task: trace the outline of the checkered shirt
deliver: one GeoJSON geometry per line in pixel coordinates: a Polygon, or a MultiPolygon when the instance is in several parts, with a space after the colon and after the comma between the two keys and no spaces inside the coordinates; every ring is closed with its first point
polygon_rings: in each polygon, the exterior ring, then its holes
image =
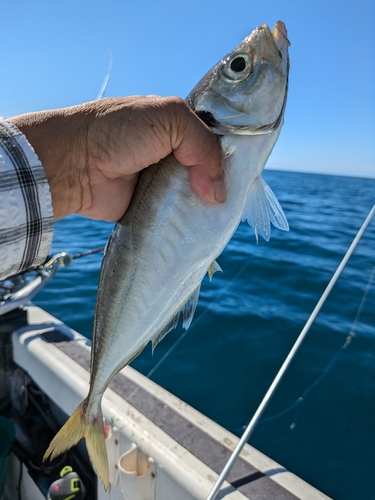
{"type": "Polygon", "coordinates": [[[49,186],[42,166],[33,149],[24,136],[14,125],[4,119],[0,118],[0,279],[4,279],[21,271],[38,266],[44,262],[50,248],[53,232],[53,214],[49,186]]]}

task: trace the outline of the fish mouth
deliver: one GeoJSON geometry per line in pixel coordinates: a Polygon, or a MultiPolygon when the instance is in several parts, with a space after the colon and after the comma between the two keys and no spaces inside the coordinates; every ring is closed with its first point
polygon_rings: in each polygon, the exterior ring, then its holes
{"type": "Polygon", "coordinates": [[[218,122],[210,111],[200,110],[198,110],[194,113],[209,127],[215,129],[220,126],[218,122]]]}
{"type": "Polygon", "coordinates": [[[277,21],[275,24],[273,29],[271,33],[274,39],[276,45],[286,45],[287,47],[291,45],[287,35],[287,31],[285,25],[282,21],[277,21]]]}
{"type": "Polygon", "coordinates": [[[232,51],[213,68],[213,77],[203,79],[188,96],[187,102],[200,119],[217,135],[233,134],[242,135],[257,135],[271,133],[278,129],[282,122],[285,108],[288,84],[289,61],[288,52],[289,42],[285,25],[282,21],[277,21],[271,31],[266,23],[257,28],[237,47],[232,51]],[[223,72],[223,68],[228,68],[235,56],[246,59],[251,60],[252,70],[245,78],[229,79],[223,72]],[[267,68],[272,68],[278,83],[270,91],[268,83],[262,89],[262,83],[267,77],[270,82],[273,76],[266,76],[267,68]]]}

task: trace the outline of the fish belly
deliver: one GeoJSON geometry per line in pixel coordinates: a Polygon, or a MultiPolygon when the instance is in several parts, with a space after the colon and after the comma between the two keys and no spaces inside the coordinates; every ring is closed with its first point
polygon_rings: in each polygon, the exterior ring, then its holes
{"type": "Polygon", "coordinates": [[[150,340],[154,339],[181,309],[202,280],[211,263],[223,250],[239,223],[243,206],[240,193],[235,197],[236,187],[230,182],[227,203],[217,205],[208,204],[199,198],[190,186],[187,169],[171,157],[150,168],[142,175],[131,205],[123,218],[113,231],[103,263],[98,293],[93,345],[94,351],[94,364],[100,364],[100,372],[93,367],[92,388],[93,392],[102,392],[112,377],[138,354],[150,340]]]}

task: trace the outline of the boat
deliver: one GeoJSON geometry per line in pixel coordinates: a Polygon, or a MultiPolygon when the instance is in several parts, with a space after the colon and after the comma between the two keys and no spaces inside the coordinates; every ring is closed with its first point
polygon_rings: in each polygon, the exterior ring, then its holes
{"type": "MultiPolygon", "coordinates": [[[[42,309],[34,305],[31,300],[54,275],[59,267],[70,263],[73,258],[64,252],[52,258],[41,268],[14,277],[0,283],[0,500],[70,500],[74,499],[105,500],[205,500],[212,490],[216,481],[237,445],[239,438],[129,366],[119,372],[112,381],[103,398],[103,409],[107,450],[109,460],[111,489],[107,493],[92,468],[83,442],[52,462],[43,462],[42,457],[51,439],[88,392],[90,361],[90,341],[42,309]]],[[[330,498],[251,445],[245,444],[220,489],[217,498],[232,500],[258,499],[287,500],[321,500],[330,498]]]]}

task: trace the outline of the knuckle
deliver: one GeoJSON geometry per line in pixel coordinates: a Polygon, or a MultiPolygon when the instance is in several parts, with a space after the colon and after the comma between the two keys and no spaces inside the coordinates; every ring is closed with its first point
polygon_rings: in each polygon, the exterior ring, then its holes
{"type": "Polygon", "coordinates": [[[174,106],[178,106],[187,107],[187,105],[183,99],[181,97],[177,96],[169,96],[164,98],[167,104],[174,106]]]}
{"type": "Polygon", "coordinates": [[[187,117],[192,114],[190,109],[186,103],[181,97],[175,96],[170,96],[165,99],[165,103],[169,112],[173,115],[173,117],[177,119],[182,118],[186,120],[186,116],[187,117]]]}

